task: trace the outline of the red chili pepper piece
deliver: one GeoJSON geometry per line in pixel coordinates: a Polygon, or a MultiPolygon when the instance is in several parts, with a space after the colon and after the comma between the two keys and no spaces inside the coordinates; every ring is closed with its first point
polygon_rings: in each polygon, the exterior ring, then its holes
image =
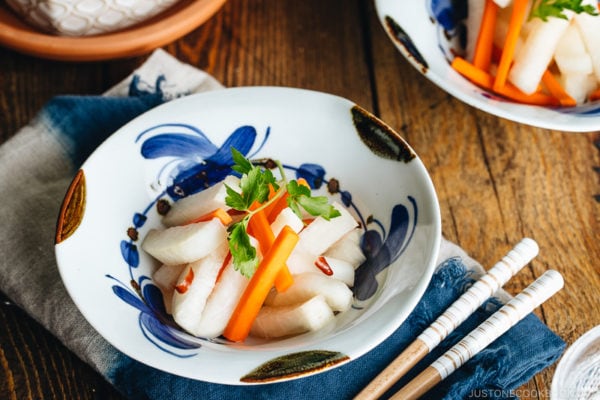
{"type": "Polygon", "coordinates": [[[324,256],[319,256],[315,261],[315,266],[321,270],[324,274],[329,276],[333,275],[333,271],[324,256]]]}

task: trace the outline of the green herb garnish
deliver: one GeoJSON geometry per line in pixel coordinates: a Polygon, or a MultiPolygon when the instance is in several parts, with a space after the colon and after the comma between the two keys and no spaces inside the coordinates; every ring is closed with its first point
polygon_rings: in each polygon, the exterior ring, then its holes
{"type": "Polygon", "coordinates": [[[268,185],[272,185],[275,190],[279,190],[279,186],[274,176],[270,170],[260,168],[254,165],[237,150],[232,147],[232,157],[235,164],[232,169],[242,175],[240,182],[241,194],[227,186],[227,191],[226,204],[239,211],[248,211],[254,202],[265,203],[268,199],[270,189],[268,185]]]}
{"type": "Polygon", "coordinates": [[[564,11],[569,10],[579,14],[580,13],[587,13],[591,15],[599,15],[595,7],[591,5],[583,5],[581,0],[541,0],[531,9],[530,18],[539,18],[546,22],[550,16],[552,17],[564,19],[568,19],[567,15],[564,14],[564,11]]]}
{"type": "Polygon", "coordinates": [[[228,233],[228,241],[235,269],[247,277],[252,277],[258,265],[257,250],[252,246],[247,230],[249,220],[255,213],[263,209],[286,192],[288,193],[287,204],[302,219],[302,208],[314,217],[321,216],[327,220],[339,216],[340,212],[332,206],[326,196],[312,196],[310,189],[294,180],[287,181],[281,162],[275,161],[281,176],[281,180],[277,180],[271,170],[254,164],[236,149],[231,147],[232,156],[234,163],[233,170],[241,174],[239,191],[226,185],[226,204],[236,210],[244,213],[243,219],[229,226],[228,233]],[[277,192],[271,199],[269,199],[270,187],[277,192]]]}
{"type": "Polygon", "coordinates": [[[287,183],[286,188],[289,195],[287,200],[288,204],[295,214],[302,218],[301,207],[313,216],[320,216],[327,220],[339,216],[341,213],[330,204],[327,197],[323,196],[312,197],[310,189],[304,185],[300,185],[297,181],[293,180],[287,183]]]}

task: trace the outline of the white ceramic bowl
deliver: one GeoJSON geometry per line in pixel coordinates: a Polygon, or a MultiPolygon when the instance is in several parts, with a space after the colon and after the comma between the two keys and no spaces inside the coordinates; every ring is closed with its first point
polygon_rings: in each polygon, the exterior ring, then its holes
{"type": "Polygon", "coordinates": [[[464,32],[465,27],[462,21],[455,21],[453,15],[463,15],[468,0],[421,0],[414,2],[391,0],[375,0],[378,17],[384,29],[396,47],[414,67],[418,69],[423,75],[445,91],[467,104],[491,114],[517,122],[542,128],[573,132],[586,132],[600,130],[600,101],[573,107],[545,107],[521,104],[511,101],[479,88],[456,72],[450,65],[454,55],[463,51],[457,48],[460,34],[464,32]]]}
{"type": "Polygon", "coordinates": [[[561,359],[556,370],[552,381],[551,390],[551,400],[593,399],[597,397],[600,392],[600,325],[589,331],[579,338],[565,353],[561,359]]]}
{"type": "MultiPolygon", "coordinates": [[[[119,350],[148,365],[181,376],[219,383],[244,384],[248,372],[285,354],[291,359],[319,350],[321,371],[355,359],[376,346],[397,329],[421,298],[431,278],[441,239],[441,222],[436,194],[423,164],[406,142],[382,122],[349,100],[312,91],[284,88],[255,87],[225,89],[177,99],[156,108],[127,124],[102,144],[82,166],[65,199],[57,228],[56,255],[61,276],[71,297],[94,328],[119,350]],[[209,157],[213,165],[229,168],[230,160],[217,150],[232,145],[250,157],[268,157],[281,160],[292,175],[323,182],[318,190],[324,191],[331,178],[339,181],[340,192],[335,194],[361,222],[369,243],[379,244],[368,253],[370,260],[357,269],[353,308],[336,317],[335,323],[319,331],[280,340],[263,341],[250,339],[242,344],[229,342],[221,338],[210,340],[193,337],[179,329],[160,311],[162,298],[149,277],[159,265],[138,246],[147,230],[162,225],[156,209],[160,199],[175,201],[169,194],[175,186],[187,190],[199,182],[175,178],[176,173],[196,167],[209,157]],[[176,144],[183,140],[188,144],[184,149],[176,144]]],[[[300,364],[297,375],[276,375],[275,380],[293,379],[316,371],[300,364]]]]}

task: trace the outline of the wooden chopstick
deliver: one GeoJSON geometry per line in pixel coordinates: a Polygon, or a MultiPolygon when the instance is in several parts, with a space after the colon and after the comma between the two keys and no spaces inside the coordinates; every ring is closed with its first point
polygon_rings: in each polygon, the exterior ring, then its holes
{"type": "Polygon", "coordinates": [[[505,305],[493,314],[458,343],[440,357],[433,363],[390,398],[392,400],[412,400],[417,399],[451,374],[457,369],[507,331],[513,326],[563,287],[564,281],[560,273],[554,270],[549,270],[505,305]]]}
{"type": "Polygon", "coordinates": [[[370,400],[379,398],[398,380],[403,376],[465,320],[494,293],[527,264],[538,254],[539,248],[536,242],[529,238],[524,238],[504,257],[466,291],[412,343],[389,365],[368,384],[354,399],[359,400],[370,400]]]}

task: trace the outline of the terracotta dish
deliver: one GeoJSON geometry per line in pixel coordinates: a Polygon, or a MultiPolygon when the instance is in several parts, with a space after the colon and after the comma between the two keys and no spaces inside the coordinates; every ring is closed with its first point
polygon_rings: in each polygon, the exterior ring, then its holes
{"type": "Polygon", "coordinates": [[[0,5],[0,45],[13,49],[19,52],[43,58],[67,61],[95,61],[136,56],[147,53],[191,32],[215,14],[227,0],[182,0],[168,10],[142,23],[127,29],[107,34],[84,37],[71,37],[57,36],[44,33],[28,25],[4,5],[0,5]]]}

